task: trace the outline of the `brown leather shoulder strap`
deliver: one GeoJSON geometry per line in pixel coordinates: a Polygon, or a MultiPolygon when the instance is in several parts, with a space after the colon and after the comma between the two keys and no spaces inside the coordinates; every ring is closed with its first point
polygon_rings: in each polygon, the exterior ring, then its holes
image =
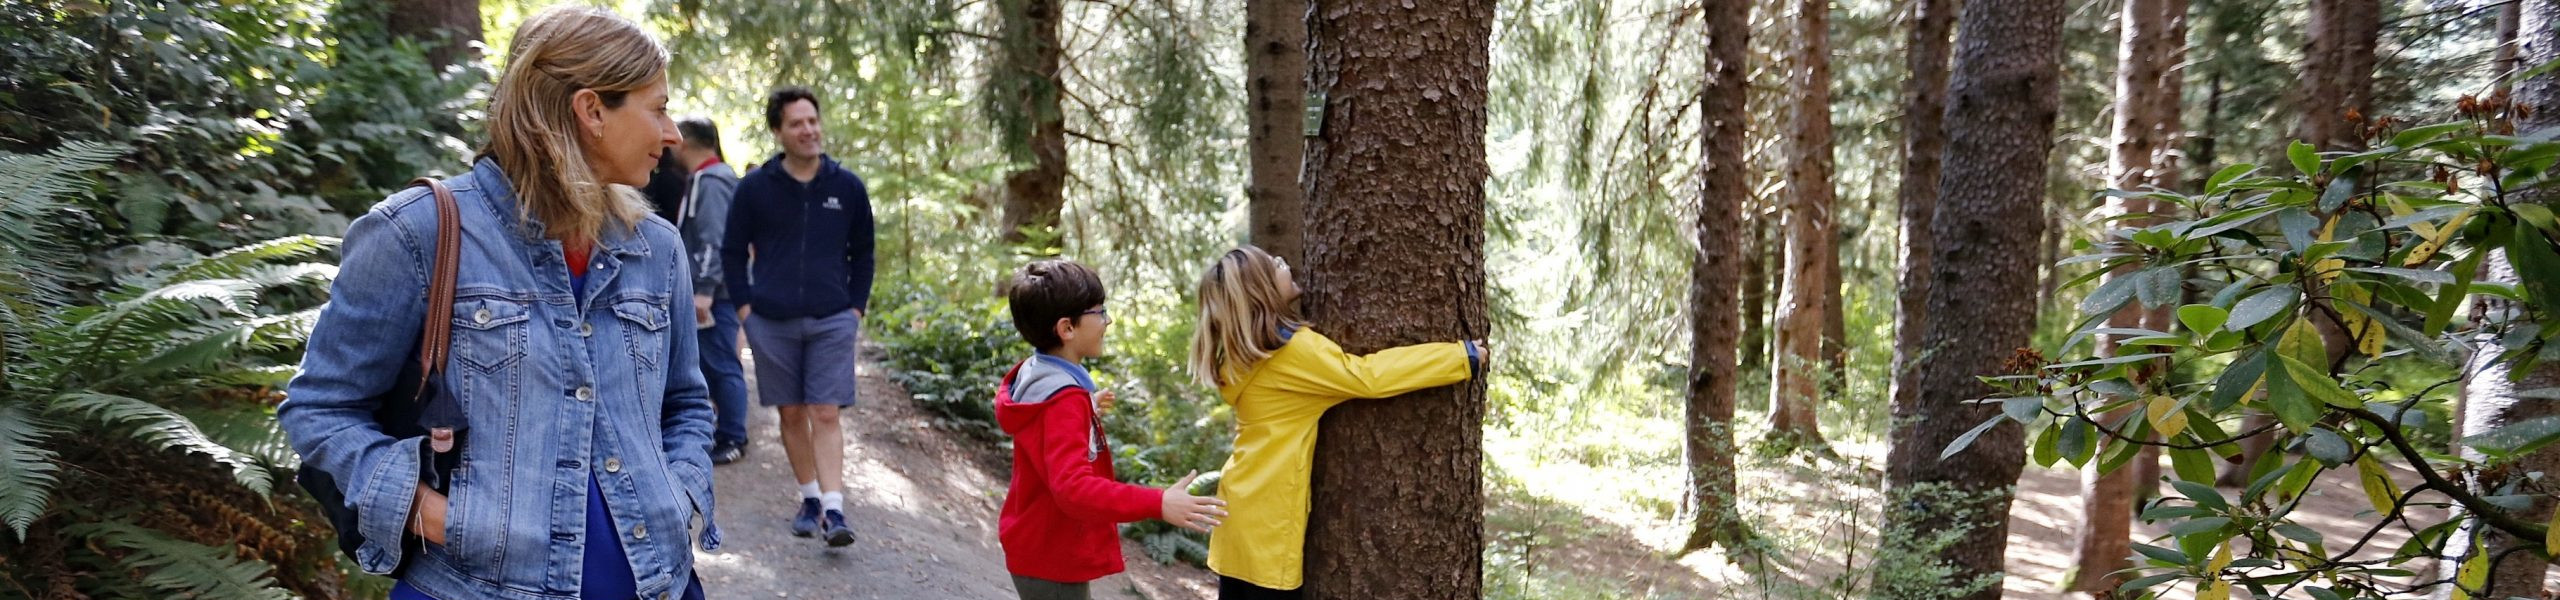
{"type": "Polygon", "coordinates": [[[450,352],[450,339],[459,264],[460,228],[459,222],[461,218],[455,198],[449,189],[437,180],[422,177],[412,182],[412,186],[422,185],[430,188],[436,200],[438,230],[426,308],[427,312],[419,353],[421,364],[421,394],[426,388],[425,379],[442,372],[450,352]]]}

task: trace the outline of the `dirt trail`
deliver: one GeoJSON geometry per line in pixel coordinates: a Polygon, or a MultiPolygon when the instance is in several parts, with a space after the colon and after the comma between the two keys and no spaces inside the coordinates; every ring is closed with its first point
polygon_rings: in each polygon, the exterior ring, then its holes
{"type": "MultiPolygon", "coordinates": [[[[713,598],[936,599],[991,599],[1015,597],[996,537],[996,521],[1005,484],[1004,457],[987,445],[935,427],[904,392],[881,375],[875,347],[865,347],[859,403],[846,412],[845,510],[859,541],[844,548],[829,548],[816,539],[792,537],[787,526],[798,505],[797,488],[779,442],[774,410],[758,406],[750,410],[750,447],[742,460],[715,469],[719,516],[725,538],[723,550],[697,553],[698,570],[713,598]]],[[[1130,571],[1094,582],[1096,598],[1170,600],[1214,597],[1215,577],[1201,568],[1156,565],[1133,542],[1122,542],[1130,571]]]]}

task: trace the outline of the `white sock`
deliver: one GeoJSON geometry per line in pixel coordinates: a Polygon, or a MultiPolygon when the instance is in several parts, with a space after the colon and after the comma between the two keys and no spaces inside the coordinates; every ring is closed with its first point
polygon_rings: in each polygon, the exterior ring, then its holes
{"type": "Polygon", "coordinates": [[[820,491],[817,483],[813,481],[799,484],[799,491],[801,499],[816,499],[820,497],[820,491]]]}
{"type": "Polygon", "coordinates": [[[841,491],[831,491],[823,494],[820,498],[822,509],[841,512],[843,495],[841,491]]]}

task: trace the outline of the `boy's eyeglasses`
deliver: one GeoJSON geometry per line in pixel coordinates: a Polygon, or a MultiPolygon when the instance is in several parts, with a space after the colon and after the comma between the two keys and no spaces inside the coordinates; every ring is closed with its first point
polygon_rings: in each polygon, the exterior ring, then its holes
{"type": "Polygon", "coordinates": [[[1093,315],[1100,316],[1104,322],[1108,323],[1112,321],[1106,308],[1102,307],[1098,307],[1093,309],[1082,312],[1081,315],[1093,315]]]}

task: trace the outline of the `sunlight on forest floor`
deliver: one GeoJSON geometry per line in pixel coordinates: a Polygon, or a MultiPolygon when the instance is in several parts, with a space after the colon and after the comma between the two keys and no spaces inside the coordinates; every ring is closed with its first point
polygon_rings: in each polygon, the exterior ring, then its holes
{"type": "MultiPolygon", "coordinates": [[[[1838,460],[1814,460],[1805,453],[1780,458],[1759,454],[1747,441],[1740,461],[1743,516],[1768,546],[1775,575],[1766,578],[1730,561],[1725,549],[1713,548],[1678,557],[1671,556],[1684,534],[1675,522],[1683,479],[1677,414],[1655,417],[1629,416],[1604,427],[1548,422],[1529,414],[1505,427],[1488,427],[1488,598],[1861,598],[1881,512],[1882,465],[1887,447],[1881,440],[1834,441],[1838,460]]],[[[2027,466],[2010,519],[2006,598],[2060,599],[2059,582],[2073,560],[2073,537],[2081,514],[2078,471],[2027,466]]],[[[2301,523],[2331,537],[2353,540],[2374,517],[2352,473],[2331,473],[2319,480],[2301,506],[2301,523]]],[[[2398,549],[2408,533],[2393,528],[2380,533],[2359,558],[2378,558],[2398,549]]],[[[1744,413],[1741,440],[1758,439],[1760,414],[1744,413]]],[[[2137,542],[2163,534],[2163,528],[2136,524],[2137,542]]],[[[2417,474],[2395,463],[2391,471],[2405,485],[2417,481],[2417,474]]],[[[2431,567],[2421,559],[2403,566],[2423,573],[2431,567]]],[[[2166,598],[2191,598],[2191,590],[2181,586],[2166,598]]]]}

